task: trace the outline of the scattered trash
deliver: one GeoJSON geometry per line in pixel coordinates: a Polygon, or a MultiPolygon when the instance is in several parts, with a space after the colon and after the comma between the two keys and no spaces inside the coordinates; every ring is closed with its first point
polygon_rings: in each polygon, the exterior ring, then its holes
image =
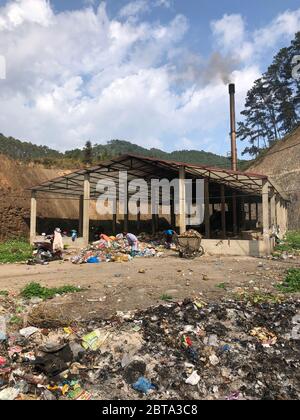
{"type": "Polygon", "coordinates": [[[23,337],[28,338],[34,334],[39,331],[39,329],[35,327],[28,327],[23,329],[22,329],[19,331],[20,335],[25,336],[23,337]]]}
{"type": "Polygon", "coordinates": [[[185,382],[187,384],[194,386],[198,384],[201,378],[198,374],[197,371],[194,371],[192,374],[185,382]]]}
{"type": "Polygon", "coordinates": [[[1,391],[0,392],[0,401],[9,400],[9,401],[14,400],[17,398],[20,392],[18,389],[14,388],[7,388],[1,391]]]}
{"type": "Polygon", "coordinates": [[[98,257],[92,257],[88,258],[86,262],[89,264],[99,264],[99,262],[100,262],[98,257]]]}
{"type": "Polygon", "coordinates": [[[2,367],[6,365],[7,363],[7,362],[6,358],[5,358],[1,356],[0,357],[0,367],[2,367]]]}
{"type": "Polygon", "coordinates": [[[23,349],[21,348],[23,347],[17,346],[13,346],[8,349],[8,354],[11,359],[15,354],[21,353],[23,349]]]}
{"type": "MultiPolygon", "coordinates": [[[[72,263],[77,264],[91,263],[96,264],[100,262],[127,262],[131,261],[133,257],[161,257],[165,249],[163,237],[157,239],[145,234],[141,234],[138,239],[139,241],[138,250],[132,251],[132,247],[127,238],[121,234],[116,237],[112,237],[108,238],[106,235],[102,235],[102,238],[86,248],[82,249],[80,253],[74,257],[71,258],[72,263]]],[[[139,271],[142,275],[145,272],[139,271]]]]}
{"type": "Polygon", "coordinates": [[[218,357],[214,354],[212,354],[209,358],[209,360],[211,364],[211,365],[216,366],[218,365],[220,361],[218,357]]]}
{"type": "Polygon", "coordinates": [[[108,337],[109,333],[104,331],[96,330],[91,333],[90,333],[83,337],[83,340],[82,345],[84,349],[90,349],[94,351],[98,350],[104,343],[108,337]]]}
{"type": "MultiPolygon", "coordinates": [[[[3,323],[5,338],[0,344],[0,399],[80,400],[101,399],[134,400],[140,392],[140,399],[147,399],[149,392],[155,391],[155,400],[174,400],[212,399],[217,400],[300,399],[300,386],[297,374],[300,367],[298,341],[293,331],[300,306],[298,298],[276,299],[260,299],[256,302],[241,295],[240,299],[225,297],[209,304],[198,297],[181,302],[167,301],[148,309],[128,312],[119,312],[110,319],[103,320],[96,318],[87,322],[67,323],[58,327],[37,329],[31,321],[29,326],[20,330],[15,324],[3,323]]],[[[5,309],[2,321],[11,317],[15,308],[22,307],[25,314],[27,305],[32,305],[28,299],[14,303],[12,297],[6,296],[1,303],[5,309]]]]}
{"type": "Polygon", "coordinates": [[[193,345],[191,340],[190,337],[184,335],[182,338],[182,344],[184,348],[188,348],[193,346],[191,345],[193,345]]]}
{"type": "Polygon", "coordinates": [[[126,368],[124,372],[124,377],[126,381],[128,384],[132,384],[136,382],[139,378],[145,374],[146,370],[146,365],[143,361],[137,360],[135,360],[130,363],[126,368]]]}
{"type": "Polygon", "coordinates": [[[84,401],[91,400],[92,396],[91,394],[84,390],[80,388],[78,388],[69,392],[68,396],[71,400],[84,401]]]}
{"type": "Polygon", "coordinates": [[[132,385],[133,389],[144,394],[146,394],[151,390],[155,390],[156,388],[156,386],[150,382],[145,378],[144,377],[140,377],[137,382],[132,385]]]}
{"type": "Polygon", "coordinates": [[[0,342],[3,341],[5,341],[7,339],[6,330],[6,321],[5,317],[1,316],[0,317],[0,342]]]}
{"type": "Polygon", "coordinates": [[[251,336],[256,337],[260,340],[263,346],[268,346],[275,345],[277,341],[277,339],[276,335],[266,329],[267,328],[261,327],[257,327],[253,329],[252,329],[250,333],[251,336]]]}

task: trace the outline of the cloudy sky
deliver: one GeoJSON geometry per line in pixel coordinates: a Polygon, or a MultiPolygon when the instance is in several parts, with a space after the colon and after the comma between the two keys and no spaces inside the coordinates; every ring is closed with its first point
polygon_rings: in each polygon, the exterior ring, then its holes
{"type": "Polygon", "coordinates": [[[279,48],[288,44],[300,27],[300,11],[299,0],[253,0],[249,2],[237,0],[126,0],[9,0],[0,0],[0,64],[6,60],[6,80],[0,78],[0,132],[22,139],[64,150],[84,145],[86,139],[99,144],[115,138],[131,141],[146,147],[158,147],[168,151],[176,149],[198,149],[225,154],[230,150],[227,82],[236,81],[238,106],[241,111],[246,93],[254,81],[266,68],[279,48]]]}

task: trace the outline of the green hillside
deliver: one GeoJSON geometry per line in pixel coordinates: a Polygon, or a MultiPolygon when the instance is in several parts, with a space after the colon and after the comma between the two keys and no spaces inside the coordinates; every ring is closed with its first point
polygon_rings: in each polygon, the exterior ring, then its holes
{"type": "MultiPolygon", "coordinates": [[[[174,151],[170,153],[157,149],[147,149],[127,141],[113,140],[104,145],[94,145],[92,148],[92,153],[93,163],[111,158],[112,157],[119,156],[127,153],[146,156],[159,159],[172,160],[205,165],[222,167],[223,168],[230,168],[230,160],[226,157],[203,151],[191,150],[174,151]]],[[[71,159],[80,160],[84,160],[84,150],[77,149],[65,152],[65,156],[71,159]]],[[[246,161],[240,161],[240,166],[241,168],[246,161]]]]}
{"type": "MultiPolygon", "coordinates": [[[[8,156],[13,159],[41,163],[52,166],[80,166],[86,163],[92,164],[128,153],[147,156],[159,159],[172,160],[219,167],[224,168],[230,168],[230,160],[226,157],[203,151],[191,150],[174,151],[170,153],[157,149],[147,149],[127,141],[113,140],[104,145],[96,144],[90,147],[88,161],[86,158],[87,153],[86,148],[70,150],[62,153],[44,146],[35,145],[29,142],[25,142],[0,134],[0,153],[8,156]]],[[[240,161],[240,169],[248,161],[240,161]]]]}
{"type": "Polygon", "coordinates": [[[0,133],[0,153],[10,157],[17,160],[30,160],[48,158],[59,158],[64,156],[57,151],[51,149],[46,146],[38,146],[33,144],[29,142],[25,142],[15,139],[11,137],[6,137],[0,133]]]}

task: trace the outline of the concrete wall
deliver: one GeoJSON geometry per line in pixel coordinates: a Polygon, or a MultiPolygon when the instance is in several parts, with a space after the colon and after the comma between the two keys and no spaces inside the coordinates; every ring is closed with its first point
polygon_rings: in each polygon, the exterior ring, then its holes
{"type": "MultiPolygon", "coordinates": [[[[63,244],[73,248],[84,248],[85,246],[85,244],[83,238],[77,238],[77,239],[74,243],[70,237],[63,237],[63,244]]],[[[43,236],[36,236],[35,242],[42,242],[45,240],[43,236]]]]}
{"type": "Polygon", "coordinates": [[[300,179],[300,169],[299,165],[300,147],[300,128],[298,128],[285,138],[274,145],[269,152],[255,162],[253,164],[247,171],[266,175],[275,182],[284,193],[288,195],[291,201],[288,207],[288,230],[300,230],[300,193],[299,189],[300,179]]]}
{"type": "MultiPolygon", "coordinates": [[[[205,249],[205,253],[209,255],[237,256],[250,256],[257,257],[264,256],[268,254],[267,248],[265,242],[261,240],[260,241],[254,240],[206,240],[202,240],[202,245],[205,249]]],[[[270,240],[270,245],[271,253],[274,248],[275,244],[273,240],[270,240]]]]}

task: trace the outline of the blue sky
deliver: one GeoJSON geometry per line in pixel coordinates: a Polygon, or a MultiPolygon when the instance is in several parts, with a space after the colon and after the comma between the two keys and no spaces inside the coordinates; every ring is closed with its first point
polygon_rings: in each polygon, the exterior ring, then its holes
{"type": "MultiPolygon", "coordinates": [[[[146,147],[158,147],[168,151],[176,149],[201,149],[225,155],[230,149],[227,83],[233,80],[237,85],[237,112],[242,110],[247,91],[270,63],[275,52],[281,47],[289,44],[296,31],[300,30],[300,6],[297,0],[254,0],[250,2],[234,0],[215,1],[201,0],[109,0],[105,2],[88,0],[0,0],[0,55],[6,60],[6,80],[0,80],[0,132],[22,139],[64,150],[82,146],[87,139],[100,144],[115,138],[132,141],[146,147]]],[[[241,144],[239,151],[246,145],[241,144]]]]}

